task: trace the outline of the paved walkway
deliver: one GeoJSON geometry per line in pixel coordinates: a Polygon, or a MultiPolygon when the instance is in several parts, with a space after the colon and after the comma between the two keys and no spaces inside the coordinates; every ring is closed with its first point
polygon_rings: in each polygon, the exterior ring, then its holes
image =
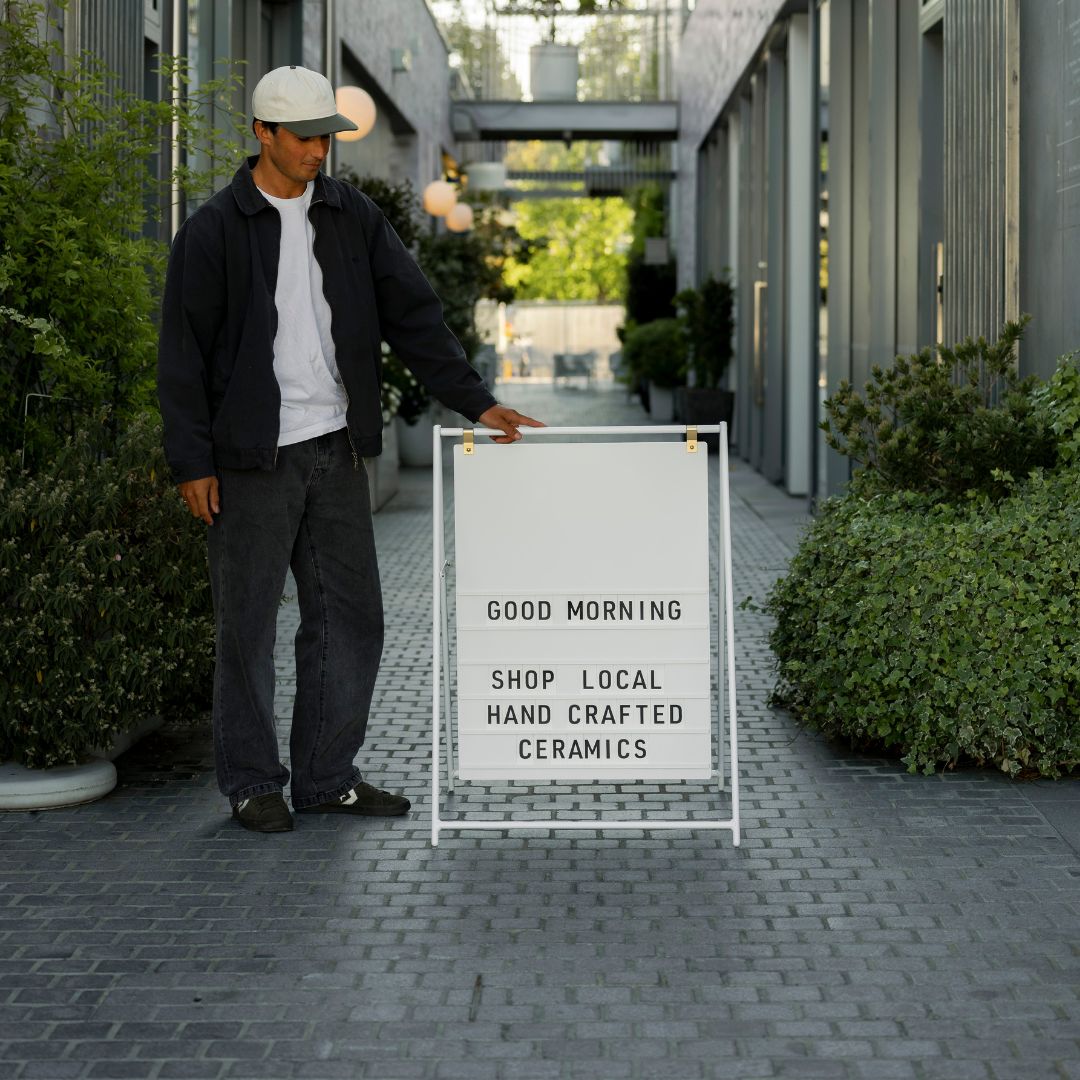
{"type": "MultiPolygon", "coordinates": [[[[766,705],[771,682],[766,618],[749,610],[736,612],[743,763],[743,845],[735,850],[726,834],[450,834],[430,849],[428,806],[430,479],[411,470],[400,493],[376,519],[389,621],[386,657],[364,765],[372,779],[410,793],[417,806],[407,819],[386,822],[304,817],[291,835],[256,836],[233,826],[212,777],[210,740],[202,727],[165,729],[120,759],[121,784],[107,800],[74,810],[0,816],[0,1078],[333,1078],[505,1080],[512,1078],[919,1078],[1013,1080],[1080,1078],[1080,869],[1077,784],[1019,784],[980,770],[926,778],[827,744],[766,705]]],[[[784,567],[802,519],[802,509],[739,464],[733,473],[736,595],[760,598],[784,567]]],[[[458,796],[458,804],[592,807],[645,804],[657,816],[715,809],[716,798],[689,784],[638,789],[504,786],[458,796]]],[[[510,386],[503,396],[522,409],[560,423],[641,423],[641,412],[620,393],[510,386]]],[[[296,609],[282,607],[278,668],[284,717],[293,678],[288,646],[296,609]]]]}

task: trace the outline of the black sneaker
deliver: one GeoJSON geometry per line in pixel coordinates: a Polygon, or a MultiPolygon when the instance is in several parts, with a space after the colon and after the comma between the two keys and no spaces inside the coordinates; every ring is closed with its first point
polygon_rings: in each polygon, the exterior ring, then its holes
{"type": "Polygon", "coordinates": [[[410,801],[405,797],[377,789],[365,782],[361,782],[343,795],[331,801],[308,807],[298,808],[297,813],[338,813],[365,816],[389,817],[402,815],[408,812],[411,807],[410,801]]]}
{"type": "Polygon", "coordinates": [[[244,800],[233,807],[232,816],[245,828],[253,831],[266,833],[290,831],[294,828],[293,819],[281,793],[271,792],[244,800]]]}

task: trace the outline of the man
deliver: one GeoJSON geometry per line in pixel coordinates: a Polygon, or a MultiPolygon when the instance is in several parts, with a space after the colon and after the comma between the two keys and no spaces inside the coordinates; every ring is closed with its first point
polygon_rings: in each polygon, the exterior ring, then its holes
{"type": "Polygon", "coordinates": [[[253,129],[262,149],[179,230],[172,247],[163,304],[158,381],[169,464],[191,514],[206,523],[217,635],[213,717],[217,779],[242,827],[261,832],[291,831],[294,822],[282,795],[290,773],[279,760],[273,710],[275,616],[289,566],[296,581],[302,623],[295,640],[297,685],[290,740],[291,798],[295,811],[391,816],[408,812],[409,800],[366,784],[353,761],[363,741],[384,636],[382,609],[364,458],[381,452],[380,343],[384,338],[438,399],[480,425],[503,431],[499,443],[520,439],[519,425],[543,426],[496,402],[444,324],[438,298],[376,205],[354,188],[320,174],[332,133],[356,127],[337,112],[333,89],[322,75],[300,67],[283,67],[264,75],[253,93],[253,129]]]}

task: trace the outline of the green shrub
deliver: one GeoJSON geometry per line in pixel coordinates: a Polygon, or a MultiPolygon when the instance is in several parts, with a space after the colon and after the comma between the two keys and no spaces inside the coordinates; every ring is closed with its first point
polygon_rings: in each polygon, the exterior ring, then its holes
{"type": "Polygon", "coordinates": [[[143,415],[124,430],[109,457],[103,459],[87,431],[65,446],[51,463],[34,474],[21,470],[11,454],[0,461],[0,756],[35,768],[73,762],[150,714],[207,707],[211,690],[214,632],[203,529],[191,519],[168,478],[158,420],[143,415]]]}
{"type": "Polygon", "coordinates": [[[149,204],[154,207],[172,179],[189,195],[204,193],[214,170],[230,169],[243,147],[241,134],[213,129],[209,116],[230,114],[220,106],[237,83],[232,77],[191,87],[183,63],[166,56],[161,79],[168,85],[174,73],[186,92],[180,100],[147,101],[125,92],[91,54],[65,56],[61,41],[39,3],[5,4],[0,31],[0,452],[22,448],[24,437],[33,457],[48,455],[57,442],[57,430],[108,405],[117,422],[151,404],[157,343],[156,314],[167,246],[142,234],[149,204]],[[175,122],[183,148],[198,146],[202,172],[186,165],[160,181],[153,178],[156,157],[175,122]],[[22,420],[28,399],[31,405],[27,427],[22,420]]]}
{"type": "Polygon", "coordinates": [[[707,389],[717,388],[732,359],[734,344],[734,290],[728,278],[718,280],[710,276],[699,289],[685,289],[676,296],[686,322],[691,348],[690,368],[694,373],[696,387],[707,389]]]}
{"type": "Polygon", "coordinates": [[[337,178],[356,187],[376,203],[407,249],[413,250],[420,234],[423,220],[420,201],[408,177],[397,184],[375,176],[360,176],[352,169],[346,166],[337,171],[337,178]]]}
{"type": "Polygon", "coordinates": [[[936,354],[929,349],[908,357],[897,357],[892,368],[875,367],[862,395],[844,381],[825,404],[828,419],[821,424],[830,447],[862,464],[863,483],[885,491],[907,490],[961,498],[971,489],[999,497],[1008,490],[998,475],[1005,472],[1021,478],[1034,468],[1052,466],[1057,460],[1056,439],[1043,411],[1034,407],[1035,377],[1021,379],[1016,371],[1015,348],[1028,319],[1006,324],[997,343],[968,339],[951,349],[940,345],[936,354]]]}
{"type": "Polygon", "coordinates": [[[1032,396],[1038,419],[1052,431],[1057,443],[1057,456],[1061,463],[1074,466],[1080,465],[1080,349],[1060,358],[1054,374],[1049,381],[1037,387],[1032,396]]]}
{"type": "Polygon", "coordinates": [[[647,379],[653,384],[662,388],[673,388],[684,383],[687,369],[688,351],[687,337],[682,321],[674,318],[654,320],[645,324],[635,326],[625,334],[623,353],[626,366],[633,375],[647,379]]]}
{"type": "Polygon", "coordinates": [[[499,288],[501,277],[499,270],[487,262],[484,242],[474,230],[464,233],[447,232],[420,237],[417,259],[422,270],[441,300],[446,324],[455,335],[471,361],[482,342],[475,325],[476,302],[499,288]]]}
{"type": "Polygon", "coordinates": [[[777,699],[811,727],[860,747],[898,752],[911,771],[948,767],[967,761],[992,765],[1013,776],[1022,772],[1056,777],[1080,762],[1080,469],[1066,468],[1013,486],[1001,473],[992,479],[1010,490],[999,503],[983,495],[954,503],[912,493],[883,494],[869,500],[852,495],[828,502],[803,541],[786,577],[773,588],[766,606],[777,622],[770,641],[778,661],[777,699]]]}

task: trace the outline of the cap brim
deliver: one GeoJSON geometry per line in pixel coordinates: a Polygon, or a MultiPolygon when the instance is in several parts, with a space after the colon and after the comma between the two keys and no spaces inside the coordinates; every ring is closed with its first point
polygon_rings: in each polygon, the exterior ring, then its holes
{"type": "Polygon", "coordinates": [[[357,130],[358,125],[339,113],[327,117],[308,120],[299,120],[279,121],[280,125],[286,128],[294,134],[301,137],[321,136],[343,131],[357,130]]]}

